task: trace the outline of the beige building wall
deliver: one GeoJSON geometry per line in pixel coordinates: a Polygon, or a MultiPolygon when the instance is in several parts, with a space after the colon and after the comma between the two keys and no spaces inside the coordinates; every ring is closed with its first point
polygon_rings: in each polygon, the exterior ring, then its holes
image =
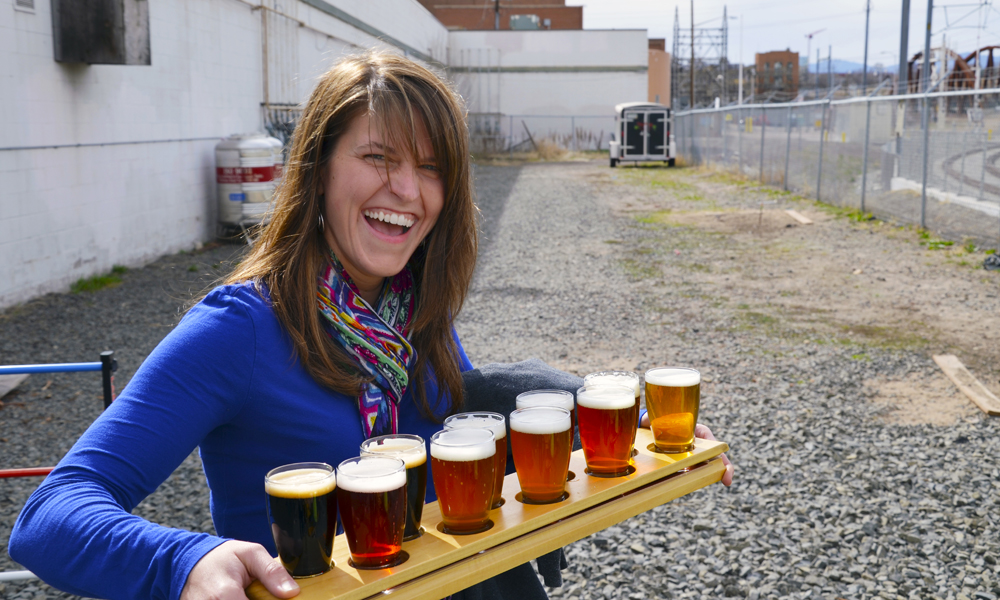
{"type": "Polygon", "coordinates": [[[649,48],[648,53],[648,102],[658,102],[669,107],[671,98],[670,94],[671,82],[670,54],[660,49],[649,48]]]}

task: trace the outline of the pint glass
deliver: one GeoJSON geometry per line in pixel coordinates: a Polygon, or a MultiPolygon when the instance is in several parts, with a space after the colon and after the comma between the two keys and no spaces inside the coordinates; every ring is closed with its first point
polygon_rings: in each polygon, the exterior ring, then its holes
{"type": "Polygon", "coordinates": [[[333,544],[336,533],[337,509],[336,477],[333,467],[324,463],[295,463],[273,469],[265,476],[265,487],[269,520],[280,562],[293,577],[309,577],[330,571],[333,544]]]}
{"type": "Polygon", "coordinates": [[[516,408],[518,409],[539,406],[562,408],[570,412],[572,427],[576,428],[577,422],[573,393],[562,390],[534,390],[519,394],[516,398],[516,408]]]}
{"type": "Polygon", "coordinates": [[[495,471],[494,489],[491,502],[491,509],[498,508],[503,505],[502,488],[505,475],[507,459],[507,442],[506,419],[499,413],[483,412],[481,413],[460,413],[446,418],[444,425],[445,429],[474,428],[486,428],[493,432],[495,441],[496,451],[494,455],[495,471]]]}
{"type": "Polygon", "coordinates": [[[634,409],[635,404],[632,386],[597,385],[592,387],[581,387],[577,393],[577,401],[580,437],[587,465],[587,474],[600,477],[615,477],[628,474],[633,442],[632,437],[637,427],[637,415],[634,409]]]}
{"type": "Polygon", "coordinates": [[[400,555],[406,515],[406,475],[404,462],[399,458],[384,456],[363,456],[343,461],[337,468],[338,502],[341,520],[350,550],[352,566],[359,569],[375,569],[395,565],[400,555]]]}
{"type": "Polygon", "coordinates": [[[648,370],[645,374],[646,406],[650,419],[650,428],[652,432],[656,449],[665,453],[681,453],[693,450],[695,425],[697,421],[700,401],[700,372],[689,368],[662,367],[648,370]]]}
{"type": "Polygon", "coordinates": [[[493,525],[487,516],[491,505],[495,476],[494,457],[496,446],[493,433],[489,429],[475,428],[441,430],[432,436],[430,449],[432,474],[442,518],[444,531],[450,534],[467,534],[483,532],[493,525]]]}
{"type": "Polygon", "coordinates": [[[572,424],[569,411],[562,408],[537,406],[518,409],[511,413],[510,417],[512,453],[521,490],[522,499],[526,503],[543,504],[561,501],[566,497],[565,489],[573,441],[572,424]]]}
{"type": "Polygon", "coordinates": [[[389,456],[402,459],[406,467],[406,517],[403,541],[408,541],[420,537],[420,525],[426,494],[427,463],[425,442],[420,436],[407,434],[394,434],[370,438],[361,444],[361,456],[389,456]]]}
{"type": "Polygon", "coordinates": [[[634,445],[637,432],[640,409],[640,378],[638,374],[630,371],[603,371],[589,374],[584,377],[584,387],[590,387],[600,385],[624,385],[632,387],[634,391],[634,410],[636,417],[636,428],[632,432],[632,445],[634,445]]]}

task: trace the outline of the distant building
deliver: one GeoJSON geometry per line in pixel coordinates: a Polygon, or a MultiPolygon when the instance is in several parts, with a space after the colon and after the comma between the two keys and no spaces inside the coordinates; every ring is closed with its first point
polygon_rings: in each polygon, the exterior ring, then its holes
{"type": "Polygon", "coordinates": [[[581,30],[583,26],[583,6],[566,6],[565,0],[460,0],[418,0],[426,8],[449,30],[507,30],[542,29],[565,30],[581,30]]]}
{"type": "Polygon", "coordinates": [[[648,101],[665,104],[670,107],[671,99],[671,54],[665,51],[665,39],[648,39],[648,101]]]}
{"type": "Polygon", "coordinates": [[[754,92],[759,100],[790,100],[798,95],[800,62],[798,53],[787,50],[755,54],[755,64],[756,78],[754,92]]]}

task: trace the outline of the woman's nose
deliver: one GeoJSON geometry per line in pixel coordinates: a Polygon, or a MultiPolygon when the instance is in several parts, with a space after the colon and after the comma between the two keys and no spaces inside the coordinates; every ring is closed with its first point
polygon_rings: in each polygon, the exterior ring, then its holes
{"type": "Polygon", "coordinates": [[[419,198],[420,193],[419,188],[419,178],[416,165],[408,161],[403,163],[391,174],[389,182],[389,188],[391,192],[404,201],[413,201],[419,198]]]}

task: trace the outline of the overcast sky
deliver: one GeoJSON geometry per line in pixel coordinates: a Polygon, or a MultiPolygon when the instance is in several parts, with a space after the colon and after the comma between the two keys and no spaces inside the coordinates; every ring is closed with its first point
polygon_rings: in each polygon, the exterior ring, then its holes
{"type": "MultiPolygon", "coordinates": [[[[820,1],[816,0],[695,0],[694,5],[695,27],[721,27],[724,5],[728,10],[729,21],[728,54],[730,61],[736,63],[740,58],[740,24],[742,19],[742,51],[744,64],[752,63],[756,52],[790,49],[804,56],[807,50],[807,34],[815,32],[811,45],[811,62],[815,63],[816,49],[820,48],[824,62],[831,45],[834,59],[861,63],[864,55],[865,27],[865,0],[820,1]]],[[[691,0],[567,0],[567,5],[583,6],[584,29],[647,29],[649,38],[665,38],[668,53],[671,49],[676,8],[680,10],[680,27],[690,29],[691,0]]],[[[935,3],[932,27],[932,47],[939,46],[943,35],[947,37],[947,45],[965,56],[981,45],[1000,45],[1000,0],[939,0],[935,3]]],[[[871,0],[869,63],[898,64],[902,0],[871,0]]],[[[927,0],[911,0],[910,7],[908,53],[910,57],[923,50],[927,0]]]]}

